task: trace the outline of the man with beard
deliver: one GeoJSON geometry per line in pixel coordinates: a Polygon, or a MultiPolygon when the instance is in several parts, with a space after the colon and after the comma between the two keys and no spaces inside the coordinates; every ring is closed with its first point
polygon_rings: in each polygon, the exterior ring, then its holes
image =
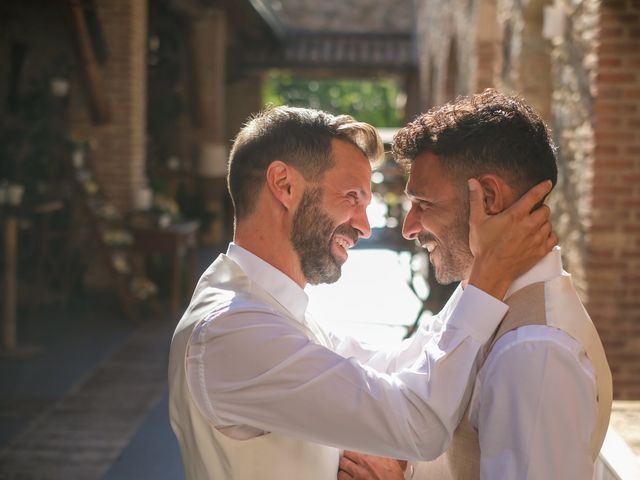
{"type": "Polygon", "coordinates": [[[437,337],[421,328],[410,343],[388,352],[373,352],[352,341],[341,341],[321,329],[306,312],[307,298],[303,288],[308,283],[335,282],[348,255],[347,250],[371,233],[365,210],[371,199],[370,180],[371,166],[384,152],[375,128],[346,116],[334,116],[314,110],[282,107],[267,110],[249,121],[236,138],[229,158],[228,186],[235,210],[235,233],[226,255],[220,255],[200,278],[189,306],[178,325],[172,341],[169,365],[170,411],[172,426],[180,444],[187,479],[332,479],[337,475],[340,447],[412,459],[433,459],[444,450],[462,413],[476,356],[508,309],[500,300],[511,281],[545,255],[556,242],[545,208],[529,213],[548,191],[551,185],[539,184],[509,211],[493,217],[483,214],[481,194],[470,197],[475,207],[471,220],[474,259],[467,286],[443,334],[437,337]]]}
{"type": "MultiPolygon", "coordinates": [[[[481,355],[472,396],[447,452],[434,461],[419,463],[411,477],[418,480],[517,479],[521,480],[590,479],[593,475],[593,464],[606,433],[611,405],[611,375],[598,334],[572,286],[570,275],[563,271],[559,246],[511,284],[503,299],[511,308],[481,355]]],[[[476,178],[484,192],[486,213],[495,214],[508,208],[532,185],[546,179],[555,183],[557,176],[555,149],[545,124],[533,110],[518,99],[489,90],[432,110],[400,130],[394,139],[393,152],[398,161],[408,167],[409,175],[406,191],[412,205],[403,225],[404,237],[418,241],[428,251],[438,282],[445,283],[470,279],[474,257],[469,248],[468,204],[467,178],[476,178]]],[[[404,465],[392,460],[345,452],[338,479],[379,480],[404,479],[404,465]]],[[[436,334],[446,323],[446,313],[455,309],[463,290],[457,288],[441,314],[424,326],[436,334]]]]}

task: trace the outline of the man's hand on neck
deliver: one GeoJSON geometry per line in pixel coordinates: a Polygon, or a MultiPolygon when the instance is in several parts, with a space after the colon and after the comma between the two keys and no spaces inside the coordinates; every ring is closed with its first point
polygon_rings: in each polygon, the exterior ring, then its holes
{"type": "Polygon", "coordinates": [[[475,259],[467,282],[501,300],[502,300],[513,280],[528,270],[547,254],[559,242],[549,221],[550,209],[544,206],[532,212],[533,207],[547,195],[552,186],[550,180],[538,184],[507,209],[497,215],[488,215],[485,211],[484,193],[476,179],[470,179],[469,183],[470,215],[470,247],[475,259]]]}

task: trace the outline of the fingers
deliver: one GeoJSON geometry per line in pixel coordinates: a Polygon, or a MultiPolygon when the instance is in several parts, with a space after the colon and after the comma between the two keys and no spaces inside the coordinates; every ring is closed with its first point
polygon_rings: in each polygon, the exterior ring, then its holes
{"type": "Polygon", "coordinates": [[[542,228],[543,224],[549,223],[549,221],[551,214],[550,208],[546,205],[542,205],[541,207],[535,210],[529,215],[532,226],[532,228],[542,228]]]}
{"type": "Polygon", "coordinates": [[[545,222],[539,230],[538,233],[540,237],[540,242],[538,242],[542,245],[546,245],[546,242],[552,232],[552,227],[550,222],[545,222]]]}
{"type": "Polygon", "coordinates": [[[470,222],[477,222],[483,219],[486,215],[484,204],[485,204],[484,192],[478,180],[474,178],[468,179],[470,210],[470,222]]]}
{"type": "Polygon", "coordinates": [[[345,450],[344,456],[340,458],[338,476],[338,480],[354,480],[362,478],[362,479],[366,478],[366,470],[356,463],[355,462],[355,456],[351,451],[351,458],[347,456],[347,452],[345,450]]]}
{"type": "Polygon", "coordinates": [[[514,214],[518,216],[523,216],[529,214],[537,204],[539,204],[551,190],[552,186],[552,182],[549,180],[545,180],[532,188],[527,192],[511,207],[510,207],[514,214]]]}
{"type": "Polygon", "coordinates": [[[343,470],[339,470],[337,477],[338,480],[354,480],[354,477],[353,477],[348,473],[343,470]]]}
{"type": "Polygon", "coordinates": [[[345,458],[347,458],[353,461],[356,461],[361,455],[358,453],[353,451],[345,450],[344,449],[343,456],[345,458]]]}

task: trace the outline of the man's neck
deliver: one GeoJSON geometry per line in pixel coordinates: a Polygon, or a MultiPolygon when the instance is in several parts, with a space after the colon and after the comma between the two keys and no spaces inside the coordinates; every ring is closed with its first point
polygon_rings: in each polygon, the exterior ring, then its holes
{"type": "Polygon", "coordinates": [[[259,223],[254,224],[250,222],[243,224],[239,222],[236,228],[234,239],[234,243],[252,253],[279,270],[289,277],[303,289],[306,285],[306,280],[301,270],[299,258],[287,236],[271,228],[261,228],[259,223]]]}

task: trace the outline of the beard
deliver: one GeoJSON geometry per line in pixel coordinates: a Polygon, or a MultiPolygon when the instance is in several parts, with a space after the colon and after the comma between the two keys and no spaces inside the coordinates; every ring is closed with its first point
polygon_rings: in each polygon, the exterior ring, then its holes
{"type": "Polygon", "coordinates": [[[316,187],[305,190],[299,206],[294,216],[290,238],[293,246],[299,258],[302,272],[307,282],[314,285],[322,283],[334,283],[341,277],[341,267],[345,260],[335,255],[332,250],[335,235],[340,234],[351,238],[356,244],[358,237],[357,230],[347,224],[336,226],[335,221],[322,209],[322,188],[316,187]]]}
{"type": "Polygon", "coordinates": [[[435,242],[436,248],[429,255],[429,259],[435,270],[435,277],[437,282],[441,284],[447,284],[457,281],[461,281],[468,275],[468,271],[472,264],[473,260],[473,255],[468,245],[469,231],[468,219],[469,211],[469,207],[462,208],[459,214],[455,218],[452,224],[445,228],[438,238],[430,233],[424,233],[418,236],[419,243],[423,245],[428,242],[435,242]]]}

